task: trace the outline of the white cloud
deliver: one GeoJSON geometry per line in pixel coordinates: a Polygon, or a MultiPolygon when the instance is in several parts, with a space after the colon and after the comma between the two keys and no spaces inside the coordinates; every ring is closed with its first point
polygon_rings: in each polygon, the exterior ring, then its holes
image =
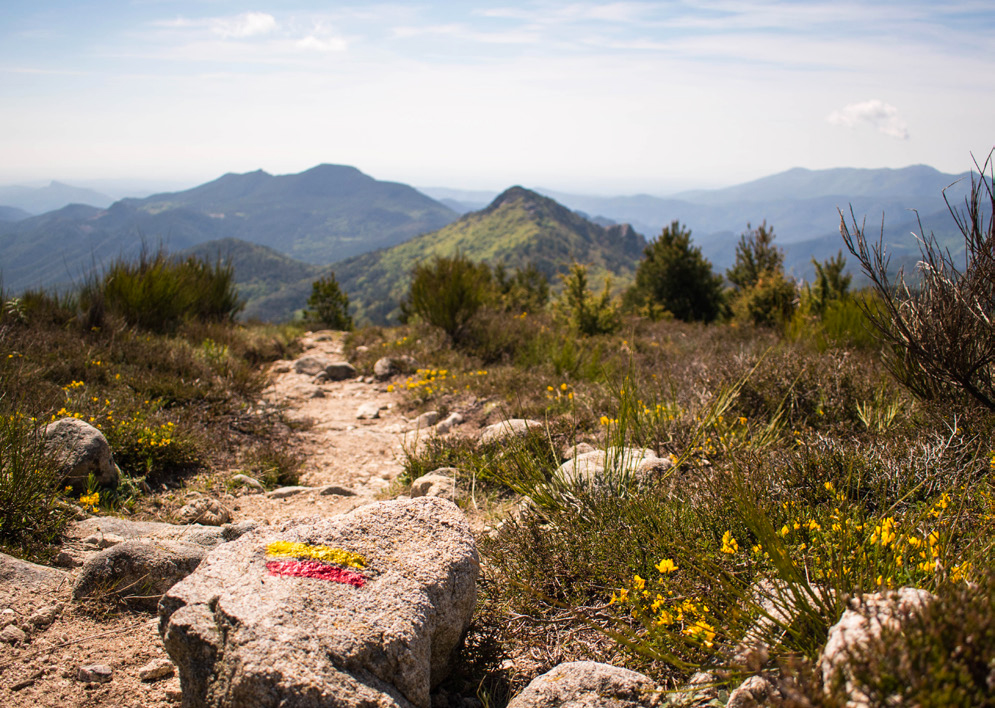
{"type": "Polygon", "coordinates": [[[243,38],[267,34],[276,29],[277,25],[275,17],[267,13],[255,12],[248,12],[232,17],[215,19],[212,24],[212,31],[224,38],[243,38]]]}
{"type": "Polygon", "coordinates": [[[880,132],[895,138],[905,140],[909,138],[908,124],[899,116],[897,107],[877,99],[873,99],[863,102],[850,104],[839,110],[834,111],[826,118],[829,123],[850,128],[855,128],[864,124],[869,125],[880,132]]]}
{"type": "Polygon", "coordinates": [[[295,46],[300,49],[323,52],[339,52],[346,51],[348,47],[346,42],[343,38],[335,37],[320,38],[312,34],[296,41],[295,46]]]}

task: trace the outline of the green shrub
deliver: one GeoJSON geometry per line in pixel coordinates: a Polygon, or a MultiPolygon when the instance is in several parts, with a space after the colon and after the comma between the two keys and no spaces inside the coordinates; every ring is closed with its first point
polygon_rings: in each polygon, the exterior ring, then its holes
{"type": "Polygon", "coordinates": [[[43,558],[52,552],[53,546],[72,517],[63,501],[55,464],[46,454],[39,424],[19,414],[0,415],[0,546],[16,555],[43,558]]]}
{"type": "Polygon", "coordinates": [[[348,314],[349,302],[348,297],[340,288],[333,272],[329,275],[313,282],[311,294],[307,302],[307,308],[304,312],[304,320],[318,322],[326,327],[337,330],[351,330],[353,326],[352,317],[348,314]]]}
{"type": "Polygon", "coordinates": [[[737,293],[732,303],[732,313],[736,320],[758,326],[773,327],[781,327],[790,321],[796,306],[797,293],[794,284],[785,280],[782,272],[770,271],[762,274],[757,281],[737,293]]]}
{"type": "Polygon", "coordinates": [[[588,288],[587,267],[574,262],[568,275],[563,276],[564,287],[558,305],[573,329],[582,336],[592,336],[600,334],[609,334],[618,330],[621,326],[620,307],[610,293],[610,279],[606,279],[604,287],[600,295],[596,295],[588,288]]]}
{"type": "Polygon", "coordinates": [[[181,261],[173,260],[161,249],[152,255],[144,249],[135,262],[119,259],[83,287],[81,297],[83,307],[94,326],[100,326],[102,312],[122,318],[127,324],[145,330],[158,333],[175,332],[184,321],[231,321],[244,305],[238,297],[234,282],[234,272],[231,264],[219,261],[212,265],[194,257],[181,261]]]}
{"type": "Polygon", "coordinates": [[[428,324],[442,329],[453,344],[459,346],[465,342],[470,322],[491,297],[491,271],[487,265],[475,263],[460,254],[453,257],[436,256],[430,263],[420,263],[414,267],[409,293],[405,301],[401,303],[403,313],[417,315],[428,324]]]}
{"type": "Polygon", "coordinates": [[[643,258],[638,265],[634,285],[626,294],[627,305],[642,310],[657,320],[666,313],[682,321],[714,321],[722,313],[724,302],[720,277],[713,274],[711,264],[702,256],[700,248],[691,246],[691,232],[676,221],[665,227],[659,237],[646,247],[643,258]]]}

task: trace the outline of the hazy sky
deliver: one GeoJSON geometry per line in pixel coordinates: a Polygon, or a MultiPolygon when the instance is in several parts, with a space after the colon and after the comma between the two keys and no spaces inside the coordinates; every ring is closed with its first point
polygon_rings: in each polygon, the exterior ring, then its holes
{"type": "Polygon", "coordinates": [[[731,184],[794,167],[898,167],[922,162],[952,173],[970,168],[970,152],[983,157],[995,142],[995,5],[990,0],[867,2],[710,2],[457,1],[416,3],[190,0],[86,1],[0,2],[0,184],[33,180],[138,177],[199,183],[231,171],[296,172],[322,162],[350,164],[375,177],[424,186],[500,189],[513,184],[602,193],[666,193],[682,187],[731,184]]]}

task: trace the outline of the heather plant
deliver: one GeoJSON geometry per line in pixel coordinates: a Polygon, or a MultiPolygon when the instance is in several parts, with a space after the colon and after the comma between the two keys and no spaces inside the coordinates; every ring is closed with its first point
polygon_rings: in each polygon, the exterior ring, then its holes
{"type": "Polygon", "coordinates": [[[882,233],[876,244],[869,243],[864,227],[851,212],[850,224],[840,212],[840,231],[847,249],[854,256],[879,297],[880,308],[865,308],[866,316],[888,347],[887,365],[898,381],[920,398],[967,401],[995,412],[995,328],[992,324],[995,297],[995,193],[992,186],[995,175],[994,151],[971,179],[971,189],[962,210],[946,202],[963,240],[963,265],[958,265],[959,258],[942,246],[933,234],[927,236],[920,221],[919,249],[921,258],[913,282],[907,281],[903,270],[891,273],[882,233]]]}

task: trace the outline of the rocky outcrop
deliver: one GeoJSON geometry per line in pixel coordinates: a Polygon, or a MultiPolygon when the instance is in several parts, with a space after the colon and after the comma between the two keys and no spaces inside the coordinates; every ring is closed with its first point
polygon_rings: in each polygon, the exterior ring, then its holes
{"type": "Polygon", "coordinates": [[[517,696],[508,704],[508,708],[639,708],[667,705],[664,694],[648,677],[630,670],[590,661],[579,661],[562,664],[535,679],[517,696]]]}
{"type": "Polygon", "coordinates": [[[924,589],[905,587],[899,589],[870,594],[851,600],[851,607],[844,611],[839,621],[830,628],[828,639],[819,660],[819,665],[826,690],[835,694],[841,683],[848,698],[846,705],[852,708],[861,708],[872,705],[870,701],[851,680],[849,666],[854,657],[867,650],[874,642],[879,640],[885,628],[899,629],[905,621],[921,612],[924,607],[935,599],[934,595],[924,589]]]}
{"type": "Polygon", "coordinates": [[[336,518],[292,522],[259,530],[213,550],[198,569],[166,593],[159,606],[160,629],[167,651],[178,668],[186,706],[381,706],[430,708],[429,691],[445,677],[450,656],[470,620],[475,602],[479,558],[465,517],[454,504],[436,497],[373,503],[336,518]]]}
{"type": "Polygon", "coordinates": [[[177,541],[159,540],[129,540],[99,552],[84,564],[73,588],[73,597],[77,600],[90,597],[116,597],[135,607],[154,609],[163,593],[196,569],[207,552],[205,546],[177,541]]]}
{"type": "Polygon", "coordinates": [[[114,462],[110,447],[105,437],[98,429],[86,422],[75,418],[63,418],[46,425],[43,430],[46,450],[58,461],[58,472],[63,483],[79,488],[86,486],[90,475],[94,477],[98,486],[115,486],[120,478],[120,470],[114,462]]]}

